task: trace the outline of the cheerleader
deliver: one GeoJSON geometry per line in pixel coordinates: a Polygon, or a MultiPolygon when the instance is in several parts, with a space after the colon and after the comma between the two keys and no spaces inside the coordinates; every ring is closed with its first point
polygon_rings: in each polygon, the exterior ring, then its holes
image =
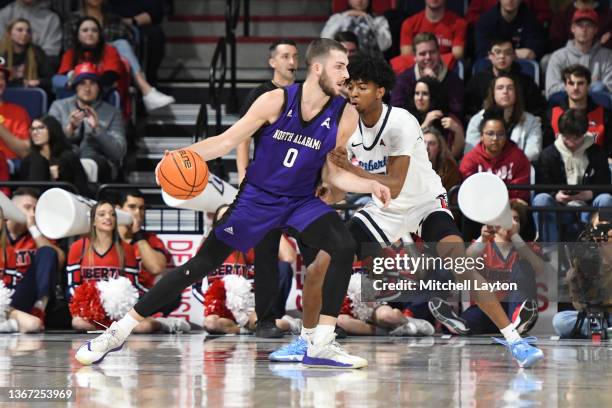
{"type": "Polygon", "coordinates": [[[373,283],[364,272],[361,261],[356,261],[353,265],[353,272],[345,298],[338,319],[338,326],[348,334],[357,335],[366,335],[387,334],[399,336],[413,336],[417,335],[430,336],[435,333],[434,327],[426,320],[413,318],[404,314],[401,310],[390,305],[385,302],[375,301],[367,302],[362,298],[374,297],[375,293],[367,295],[361,291],[365,288],[373,288],[373,283]]]}
{"type": "Polygon", "coordinates": [[[4,216],[2,209],[0,207],[0,333],[13,332],[19,331],[24,333],[33,332],[39,332],[42,328],[42,322],[38,317],[12,307],[12,299],[15,287],[19,284],[22,275],[17,272],[15,250],[8,242],[4,216]]]}
{"type": "MultiPolygon", "coordinates": [[[[77,330],[94,330],[102,326],[109,326],[111,322],[127,312],[138,301],[138,290],[136,286],[138,272],[137,263],[133,249],[129,244],[121,240],[118,232],[116,214],[113,204],[107,201],[101,201],[91,208],[90,235],[78,240],[71,245],[68,257],[68,294],[73,328],[77,330]]],[[[134,330],[140,333],[149,333],[161,330],[172,331],[165,319],[156,319],[149,317],[140,323],[134,330]]]]}

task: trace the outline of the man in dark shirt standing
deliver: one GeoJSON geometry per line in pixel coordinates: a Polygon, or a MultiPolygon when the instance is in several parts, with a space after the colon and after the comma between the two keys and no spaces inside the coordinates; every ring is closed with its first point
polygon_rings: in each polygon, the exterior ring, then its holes
{"type": "Polygon", "coordinates": [[[476,25],[475,31],[477,59],[487,57],[491,40],[494,35],[512,39],[517,57],[523,59],[535,59],[542,56],[545,49],[546,41],[545,33],[535,15],[529,9],[527,5],[518,0],[500,0],[498,4],[481,16],[476,25]]]}
{"type": "MultiPolygon", "coordinates": [[[[255,303],[257,318],[256,336],[266,338],[279,338],[284,335],[275,325],[275,305],[277,301],[279,290],[279,277],[278,256],[281,230],[273,230],[268,233],[255,248],[255,303]]],[[[268,63],[273,70],[273,77],[250,92],[245,101],[240,112],[241,117],[245,114],[256,99],[266,92],[279,88],[288,86],[294,83],[298,65],[298,51],[294,40],[280,39],[271,44],[268,63]]],[[[251,138],[237,147],[236,152],[236,162],[240,184],[243,180],[249,161],[249,154],[251,138]]],[[[252,138],[257,144],[258,132],[252,138]]]]}

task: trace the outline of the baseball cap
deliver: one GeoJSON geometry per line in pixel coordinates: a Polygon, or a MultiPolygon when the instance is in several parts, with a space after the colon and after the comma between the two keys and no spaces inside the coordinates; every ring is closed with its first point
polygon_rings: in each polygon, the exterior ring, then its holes
{"type": "Polygon", "coordinates": [[[582,10],[576,10],[574,14],[572,19],[572,23],[574,23],[580,20],[589,20],[593,22],[598,25],[599,23],[599,18],[596,12],[592,9],[586,9],[582,10]]]}
{"type": "Polygon", "coordinates": [[[86,62],[79,64],[75,67],[73,75],[72,86],[75,87],[82,81],[86,79],[91,79],[97,82],[99,81],[99,75],[97,67],[93,64],[89,62],[86,62]]]}

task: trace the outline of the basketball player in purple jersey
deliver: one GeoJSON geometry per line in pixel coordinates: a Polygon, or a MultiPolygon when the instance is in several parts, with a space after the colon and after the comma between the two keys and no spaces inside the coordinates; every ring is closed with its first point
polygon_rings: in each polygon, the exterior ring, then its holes
{"type": "Polygon", "coordinates": [[[311,287],[320,287],[327,301],[321,309],[321,299],[304,305],[304,310],[320,310],[319,323],[303,322],[311,331],[307,355],[309,365],[342,368],[360,368],[367,365],[367,360],[347,354],[335,341],[334,327],[349,283],[356,244],[337,213],[313,194],[322,174],[338,189],[360,193],[371,193],[385,203],[390,201],[390,190],[377,181],[361,178],[337,167],[327,160],[327,154],[337,146],[344,146],[357,127],[358,113],[338,94],[348,78],[346,49],[339,42],[319,38],[309,45],[306,55],[308,73],[304,83],[268,92],[257,99],[247,113],[235,124],[221,135],[203,140],[188,147],[207,161],[223,156],[263,127],[255,155],[238,195],[223,218],[207,239],[198,253],[185,264],[169,272],[139,300],[132,310],[98,337],[82,345],[76,352],[76,360],[86,365],[100,362],[107,353],[119,350],[135,326],[147,316],[181,293],[183,289],[204,277],[219,266],[235,248],[244,252],[255,246],[268,231],[277,228],[294,230],[305,246],[326,252],[332,258],[329,272],[311,277],[311,287]]]}

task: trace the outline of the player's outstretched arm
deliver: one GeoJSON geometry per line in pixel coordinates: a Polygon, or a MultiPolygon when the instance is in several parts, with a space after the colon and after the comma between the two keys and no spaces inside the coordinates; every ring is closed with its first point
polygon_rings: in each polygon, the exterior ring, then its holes
{"type": "Polygon", "coordinates": [[[279,117],[284,101],[284,92],[281,88],[266,93],[260,96],[252,105],[245,115],[231,127],[221,134],[217,136],[207,138],[188,147],[196,152],[206,161],[212,160],[223,156],[228,153],[242,142],[248,139],[261,127],[267,123],[273,123],[279,117]]]}
{"type": "Polygon", "coordinates": [[[328,181],[335,187],[343,191],[358,193],[371,194],[380,200],[386,208],[391,200],[391,193],[388,187],[375,180],[368,179],[360,177],[335,165],[328,159],[325,165],[326,169],[323,170],[328,174],[328,181]]]}
{"type": "Polygon", "coordinates": [[[387,165],[387,174],[376,174],[368,172],[360,167],[352,164],[348,159],[348,154],[345,147],[340,146],[328,154],[328,160],[337,166],[360,177],[377,181],[386,186],[390,189],[392,198],[396,198],[400,193],[403,187],[410,162],[410,156],[406,155],[398,156],[390,156],[387,165]]]}

